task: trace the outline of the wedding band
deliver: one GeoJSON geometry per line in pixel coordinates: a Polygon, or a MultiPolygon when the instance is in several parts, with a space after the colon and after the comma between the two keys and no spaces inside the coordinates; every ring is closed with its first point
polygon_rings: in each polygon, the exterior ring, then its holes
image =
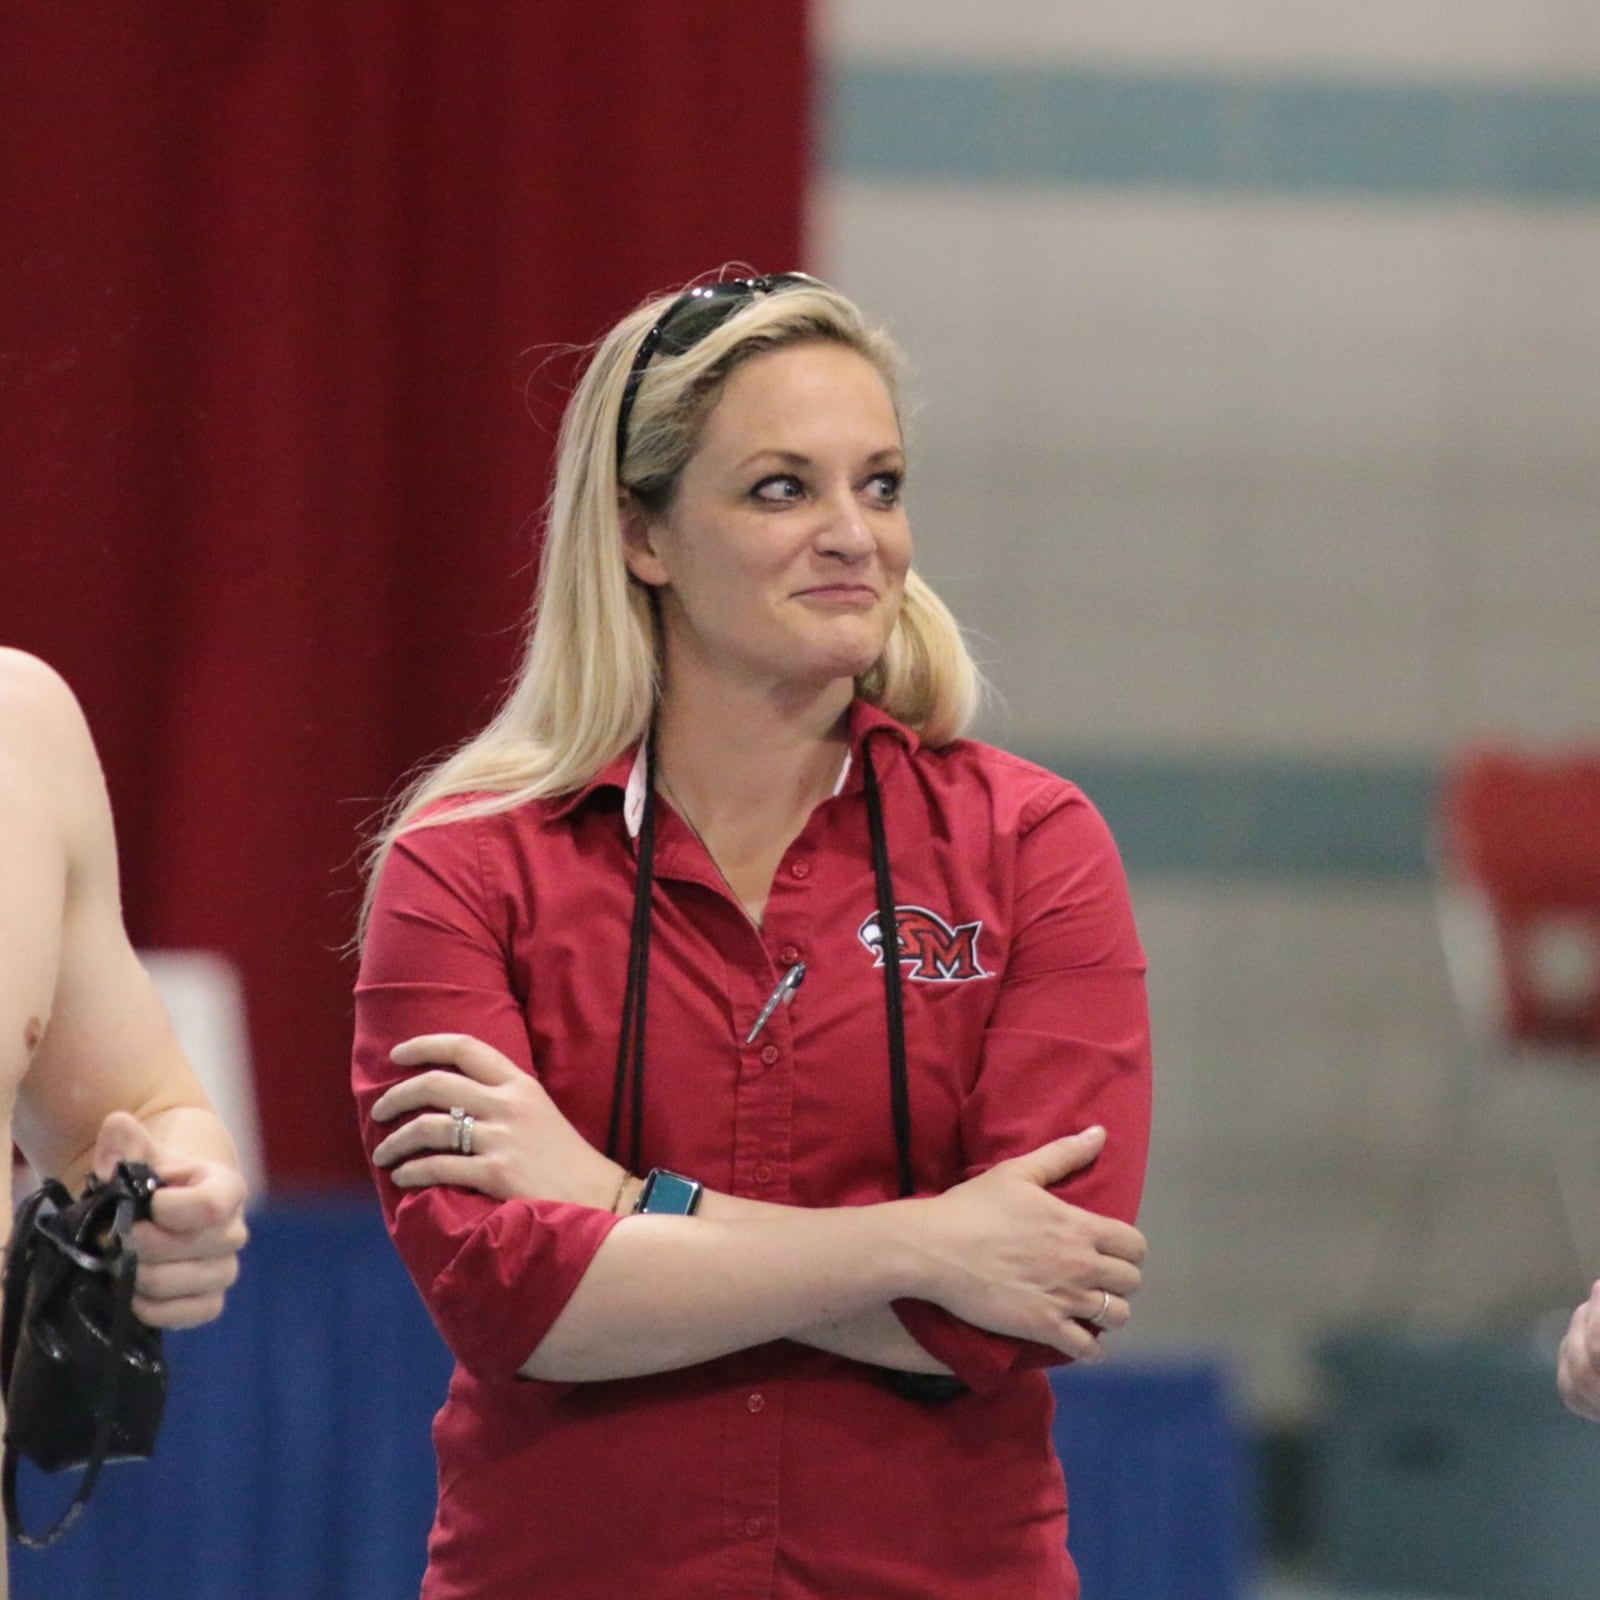
{"type": "Polygon", "coordinates": [[[474,1152],[474,1138],[475,1118],[470,1115],[465,1115],[457,1126],[459,1136],[457,1144],[460,1153],[465,1156],[471,1156],[474,1152]]]}
{"type": "Polygon", "coordinates": [[[466,1126],[469,1120],[463,1106],[452,1106],[449,1111],[452,1127],[452,1149],[460,1153],[463,1149],[466,1126]]]}
{"type": "Polygon", "coordinates": [[[1096,1325],[1103,1326],[1103,1320],[1108,1312],[1111,1301],[1111,1297],[1108,1290],[1102,1289],[1103,1302],[1098,1311],[1087,1320],[1096,1325]]]}

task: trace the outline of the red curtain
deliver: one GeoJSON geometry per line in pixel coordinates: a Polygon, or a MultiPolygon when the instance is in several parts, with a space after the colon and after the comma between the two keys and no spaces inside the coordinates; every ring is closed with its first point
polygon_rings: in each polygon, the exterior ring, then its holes
{"type": "Polygon", "coordinates": [[[0,12],[0,640],[46,657],[76,686],[100,745],[118,821],[128,925],[141,945],[219,949],[244,970],[269,1168],[278,1183],[340,1182],[361,1171],[346,1085],[356,860],[362,828],[409,767],[478,726],[516,662],[557,412],[574,362],[553,349],[590,340],[641,297],[732,259],[769,271],[801,265],[809,83],[805,0],[529,0],[525,3],[233,0],[225,5],[20,1],[0,12]]]}

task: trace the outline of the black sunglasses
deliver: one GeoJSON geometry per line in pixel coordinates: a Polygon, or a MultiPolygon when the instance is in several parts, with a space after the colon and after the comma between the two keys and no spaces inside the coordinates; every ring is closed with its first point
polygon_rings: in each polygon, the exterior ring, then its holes
{"type": "Polygon", "coordinates": [[[827,288],[819,279],[798,271],[756,277],[728,279],[690,288],[673,300],[640,342],[626,380],[619,407],[616,438],[616,466],[619,479],[625,456],[629,418],[646,369],[658,350],[670,355],[683,355],[731,317],[733,313],[755,297],[797,287],[827,288]]]}

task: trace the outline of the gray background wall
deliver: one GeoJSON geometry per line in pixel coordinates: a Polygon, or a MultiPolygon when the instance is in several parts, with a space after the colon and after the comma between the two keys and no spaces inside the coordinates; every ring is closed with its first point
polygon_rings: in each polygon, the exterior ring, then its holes
{"type": "Polygon", "coordinates": [[[1595,736],[1600,704],[1600,13],[1590,0],[1240,0],[1189,7],[952,0],[831,0],[824,8],[826,168],[816,222],[820,270],[884,318],[915,367],[911,502],[921,565],[973,631],[1002,697],[980,731],[1083,781],[1122,839],[1150,958],[1158,1069],[1157,1127],[1145,1223],[1155,1253],[1126,1351],[1206,1348],[1232,1363],[1258,1415],[1293,1420],[1312,1404],[1311,1341],[1347,1320],[1403,1319],[1545,1337],[1600,1264],[1600,1077],[1504,1069],[1466,1038],[1440,954],[1423,839],[1434,777],[1450,751],[1481,735],[1550,745],[1595,736]],[[1579,1237],[1564,1236],[1555,1157],[1564,1160],[1579,1237]]]}

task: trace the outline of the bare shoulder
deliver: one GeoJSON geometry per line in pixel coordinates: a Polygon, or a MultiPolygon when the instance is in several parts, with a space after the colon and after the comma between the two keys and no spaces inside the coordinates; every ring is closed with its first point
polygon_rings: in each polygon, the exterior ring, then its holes
{"type": "Polygon", "coordinates": [[[66,682],[56,670],[39,658],[23,650],[0,645],[0,704],[7,708],[35,705],[45,708],[64,703],[76,706],[76,700],[66,682]]]}
{"type": "Polygon", "coordinates": [[[68,804],[98,795],[101,784],[98,762],[84,714],[71,688],[56,670],[40,659],[22,650],[0,646],[0,765],[10,768],[13,778],[48,790],[57,804],[68,804]]]}
{"type": "Polygon", "coordinates": [[[21,650],[0,645],[0,733],[6,745],[14,748],[18,741],[24,741],[68,745],[87,737],[85,718],[74,693],[59,673],[41,659],[21,650]]]}

